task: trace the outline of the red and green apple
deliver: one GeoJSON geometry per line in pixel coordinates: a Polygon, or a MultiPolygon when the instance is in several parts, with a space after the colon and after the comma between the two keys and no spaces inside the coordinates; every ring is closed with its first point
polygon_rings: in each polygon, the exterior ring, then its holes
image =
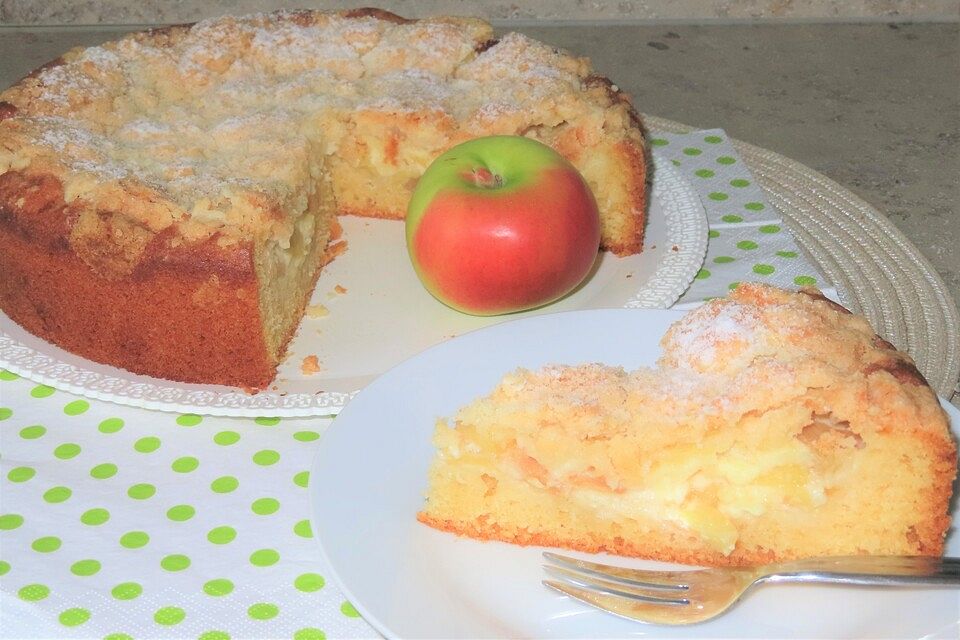
{"type": "Polygon", "coordinates": [[[416,185],[406,216],[406,242],[414,269],[427,290],[444,304],[463,312],[476,315],[504,314],[541,306],[563,297],[583,281],[595,261],[599,246],[600,226],[596,200],[578,170],[551,147],[522,136],[490,136],[471,140],[451,148],[433,161],[416,185]]]}

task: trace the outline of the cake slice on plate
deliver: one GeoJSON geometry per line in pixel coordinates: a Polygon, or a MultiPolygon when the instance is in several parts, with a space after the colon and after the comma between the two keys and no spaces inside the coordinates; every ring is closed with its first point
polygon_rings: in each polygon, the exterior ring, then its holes
{"type": "Polygon", "coordinates": [[[810,556],[870,554],[941,555],[958,456],[943,409],[909,358],[875,335],[867,322],[812,290],[793,293],[762,285],[743,284],[727,298],[711,301],[674,324],[662,340],[663,353],[656,367],[629,371],[603,365],[555,366],[509,373],[490,394],[462,408],[452,419],[439,420],[435,432],[436,456],[430,469],[427,501],[418,518],[432,527],[472,537],[705,565],[745,565],[810,556]]]}

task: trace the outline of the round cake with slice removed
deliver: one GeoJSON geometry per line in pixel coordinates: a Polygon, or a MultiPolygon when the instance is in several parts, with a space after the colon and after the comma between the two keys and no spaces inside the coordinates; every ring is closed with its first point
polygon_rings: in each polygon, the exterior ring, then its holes
{"type": "Polygon", "coordinates": [[[646,159],[640,122],[627,97],[608,80],[595,74],[587,61],[515,33],[496,39],[490,26],[479,19],[441,17],[411,21],[376,9],[334,13],[302,12],[222,18],[139,33],[96,47],[71,51],[0,93],[0,310],[25,329],[79,355],[136,372],[176,380],[262,388],[271,381],[323,265],[345,248],[337,233],[336,215],[346,214],[402,219],[413,186],[431,160],[460,141],[491,134],[525,135],[552,146],[578,167],[595,194],[601,214],[602,247],[621,256],[639,252],[643,241],[646,159]]]}
{"type": "Polygon", "coordinates": [[[789,292],[762,285],[742,284],[727,298],[715,299],[675,322],[662,340],[663,353],[656,367],[629,371],[601,364],[549,366],[539,371],[520,370],[506,375],[496,388],[436,425],[427,499],[419,519],[432,527],[472,537],[705,565],[753,565],[812,556],[861,555],[941,555],[950,523],[949,504],[957,466],[957,448],[938,400],[908,357],[874,334],[868,323],[812,290],[789,292]]]}

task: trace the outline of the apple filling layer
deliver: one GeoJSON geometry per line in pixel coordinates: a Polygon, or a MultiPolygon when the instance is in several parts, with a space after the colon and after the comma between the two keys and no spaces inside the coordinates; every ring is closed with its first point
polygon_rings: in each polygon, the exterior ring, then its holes
{"type": "MultiPolygon", "coordinates": [[[[852,471],[837,457],[859,441],[854,433],[842,437],[840,449],[823,456],[803,441],[803,423],[813,424],[811,412],[779,409],[758,417],[746,416],[738,430],[766,434],[762,441],[739,440],[734,432],[712,433],[696,443],[679,443],[649,452],[625,436],[584,441],[566,432],[561,424],[537,422],[531,429],[538,435],[531,437],[519,414],[506,415],[503,422],[457,423],[455,429],[445,422],[438,423],[436,438],[441,460],[432,479],[443,482],[482,482],[487,500],[501,492],[537,496],[537,501],[556,504],[564,529],[587,523],[625,522],[645,534],[662,523],[725,555],[733,551],[744,530],[749,530],[753,520],[772,511],[792,512],[790,517],[819,508],[826,503],[826,495],[852,471]],[[455,478],[443,477],[445,464],[455,478]]],[[[530,529],[528,519],[519,519],[517,527],[530,529]]],[[[607,428],[618,431],[616,424],[607,428]]]]}

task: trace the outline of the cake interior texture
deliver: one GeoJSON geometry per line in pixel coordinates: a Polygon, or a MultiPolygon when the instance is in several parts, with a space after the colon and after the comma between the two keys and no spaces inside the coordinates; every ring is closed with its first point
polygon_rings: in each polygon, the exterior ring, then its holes
{"type": "Polygon", "coordinates": [[[538,371],[519,370],[506,376],[491,393],[437,424],[434,440],[438,452],[430,469],[427,502],[418,519],[436,528],[478,538],[707,565],[749,565],[803,557],[859,554],[940,555],[949,523],[948,504],[957,467],[956,449],[942,408],[909,359],[876,336],[865,321],[813,292],[790,293],[764,286],[742,284],[729,298],[714,300],[675,323],[662,340],[663,354],[656,367],[630,371],[602,365],[550,366],[538,371]]]}
{"type": "Polygon", "coordinates": [[[596,196],[602,217],[602,247],[623,256],[641,251],[645,216],[645,153],[640,124],[628,98],[610,81],[593,73],[590,62],[513,32],[495,40],[491,25],[477,19],[440,17],[412,21],[376,9],[330,13],[305,11],[221,18],[138,33],[96,47],[72,50],[0,94],[0,308],[24,328],[83,356],[160,377],[262,388],[271,381],[322,265],[345,247],[330,241],[336,214],[402,219],[414,185],[431,160],[459,142],[486,134],[526,135],[554,147],[580,170],[596,196]]]}

